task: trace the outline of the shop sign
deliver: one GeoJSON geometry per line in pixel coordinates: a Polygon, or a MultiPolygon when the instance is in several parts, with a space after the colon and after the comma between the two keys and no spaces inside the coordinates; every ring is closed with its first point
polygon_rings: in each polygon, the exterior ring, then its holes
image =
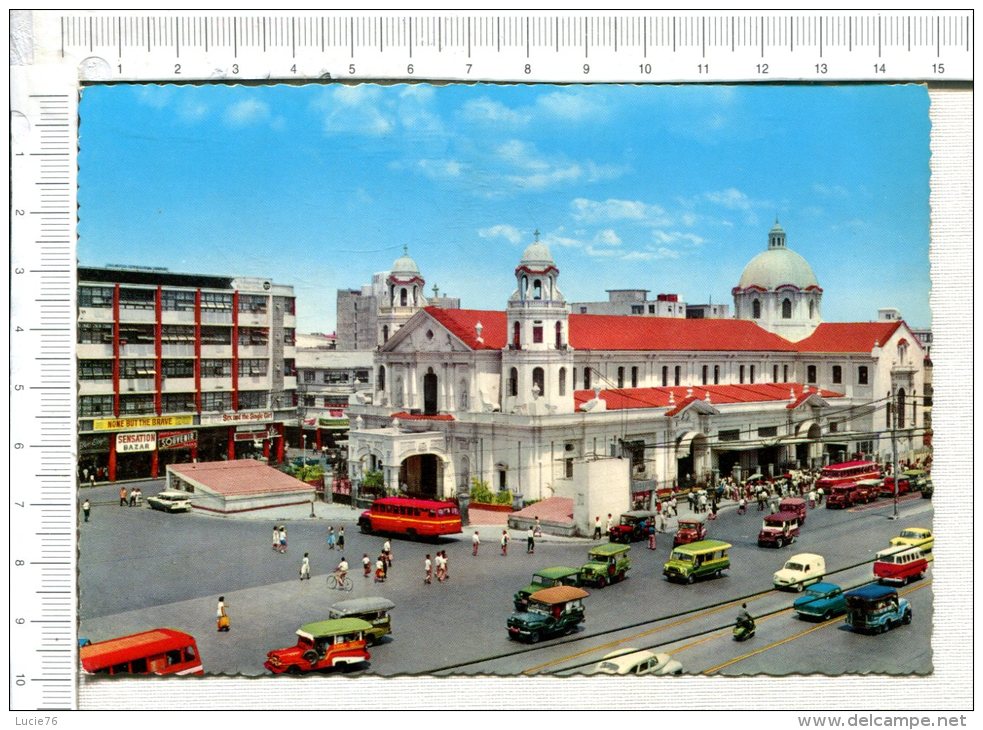
{"type": "Polygon", "coordinates": [[[90,435],[79,435],[79,453],[103,453],[108,451],[109,447],[109,435],[94,436],[90,435]]]}
{"type": "Polygon", "coordinates": [[[110,419],[94,419],[93,424],[93,430],[131,430],[153,428],[189,426],[193,424],[193,416],[189,415],[176,416],[141,417],[110,419]]]}
{"type": "Polygon", "coordinates": [[[271,428],[267,430],[263,430],[244,428],[239,427],[234,434],[234,441],[254,441],[279,438],[279,434],[275,429],[271,428]]]}
{"type": "Polygon", "coordinates": [[[349,419],[345,418],[318,418],[318,426],[324,428],[349,428],[349,419]]]}
{"type": "Polygon", "coordinates": [[[117,453],[153,451],[156,449],[156,432],[143,432],[141,433],[125,433],[117,434],[116,439],[116,449],[117,453]]]}
{"type": "Polygon", "coordinates": [[[248,423],[254,423],[272,421],[275,414],[271,411],[252,411],[250,412],[230,412],[213,415],[207,415],[203,414],[201,417],[201,423],[210,425],[223,424],[248,423]]]}
{"type": "Polygon", "coordinates": [[[196,448],[197,444],[197,439],[198,435],[196,430],[190,431],[166,432],[161,432],[157,434],[157,447],[159,451],[167,450],[196,448]]]}

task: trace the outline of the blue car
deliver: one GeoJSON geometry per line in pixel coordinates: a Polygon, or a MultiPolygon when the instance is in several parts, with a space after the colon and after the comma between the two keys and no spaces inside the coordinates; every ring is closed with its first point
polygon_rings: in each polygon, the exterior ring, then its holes
{"type": "Polygon", "coordinates": [[[910,624],[912,617],[912,609],[909,601],[899,596],[895,588],[877,584],[871,584],[846,593],[847,609],[846,622],[854,631],[876,633],[882,633],[891,628],[904,624],[910,624]]]}
{"type": "Polygon", "coordinates": [[[818,582],[807,587],[804,594],[793,602],[793,609],[800,618],[814,618],[826,621],[847,611],[847,603],[846,598],[841,587],[835,584],[826,582],[818,582]]]}

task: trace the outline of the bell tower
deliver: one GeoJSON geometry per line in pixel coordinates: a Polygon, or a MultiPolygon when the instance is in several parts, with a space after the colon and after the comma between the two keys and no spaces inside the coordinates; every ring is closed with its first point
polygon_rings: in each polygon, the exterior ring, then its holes
{"type": "Polygon", "coordinates": [[[509,299],[506,313],[507,323],[507,341],[502,360],[502,411],[539,415],[573,412],[573,351],[569,344],[569,319],[570,309],[557,285],[559,271],[546,244],[539,241],[539,232],[535,231],[535,241],[527,247],[515,271],[517,287],[509,299]]]}

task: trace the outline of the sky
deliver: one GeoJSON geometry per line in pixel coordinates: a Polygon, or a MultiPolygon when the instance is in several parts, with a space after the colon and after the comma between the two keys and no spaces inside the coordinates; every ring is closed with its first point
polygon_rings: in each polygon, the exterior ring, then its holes
{"type": "Polygon", "coordinates": [[[295,286],[299,331],[334,332],[336,290],[369,284],[373,273],[388,270],[406,245],[428,284],[472,309],[503,309],[515,286],[514,269],[537,230],[560,269],[559,285],[568,301],[604,301],[607,289],[639,288],[678,295],[687,303],[728,302],[746,263],[767,246],[767,234],[777,217],[787,234],[788,247],[807,258],[824,290],[822,315],[826,321],[872,321],[880,307],[897,307],[912,326],[929,326],[929,99],[924,86],[763,86],[407,84],[365,85],[123,85],[85,87],[80,104],[78,259],[82,266],[126,265],[157,266],[184,273],[260,276],[295,286]]]}

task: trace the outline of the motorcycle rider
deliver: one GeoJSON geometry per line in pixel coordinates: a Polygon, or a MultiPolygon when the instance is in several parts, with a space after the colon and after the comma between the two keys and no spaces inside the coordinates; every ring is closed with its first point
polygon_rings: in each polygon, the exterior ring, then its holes
{"type": "Polygon", "coordinates": [[[746,603],[742,603],[741,609],[738,614],[736,624],[738,628],[743,627],[748,631],[755,629],[755,623],[753,618],[749,612],[748,612],[746,603]]]}

